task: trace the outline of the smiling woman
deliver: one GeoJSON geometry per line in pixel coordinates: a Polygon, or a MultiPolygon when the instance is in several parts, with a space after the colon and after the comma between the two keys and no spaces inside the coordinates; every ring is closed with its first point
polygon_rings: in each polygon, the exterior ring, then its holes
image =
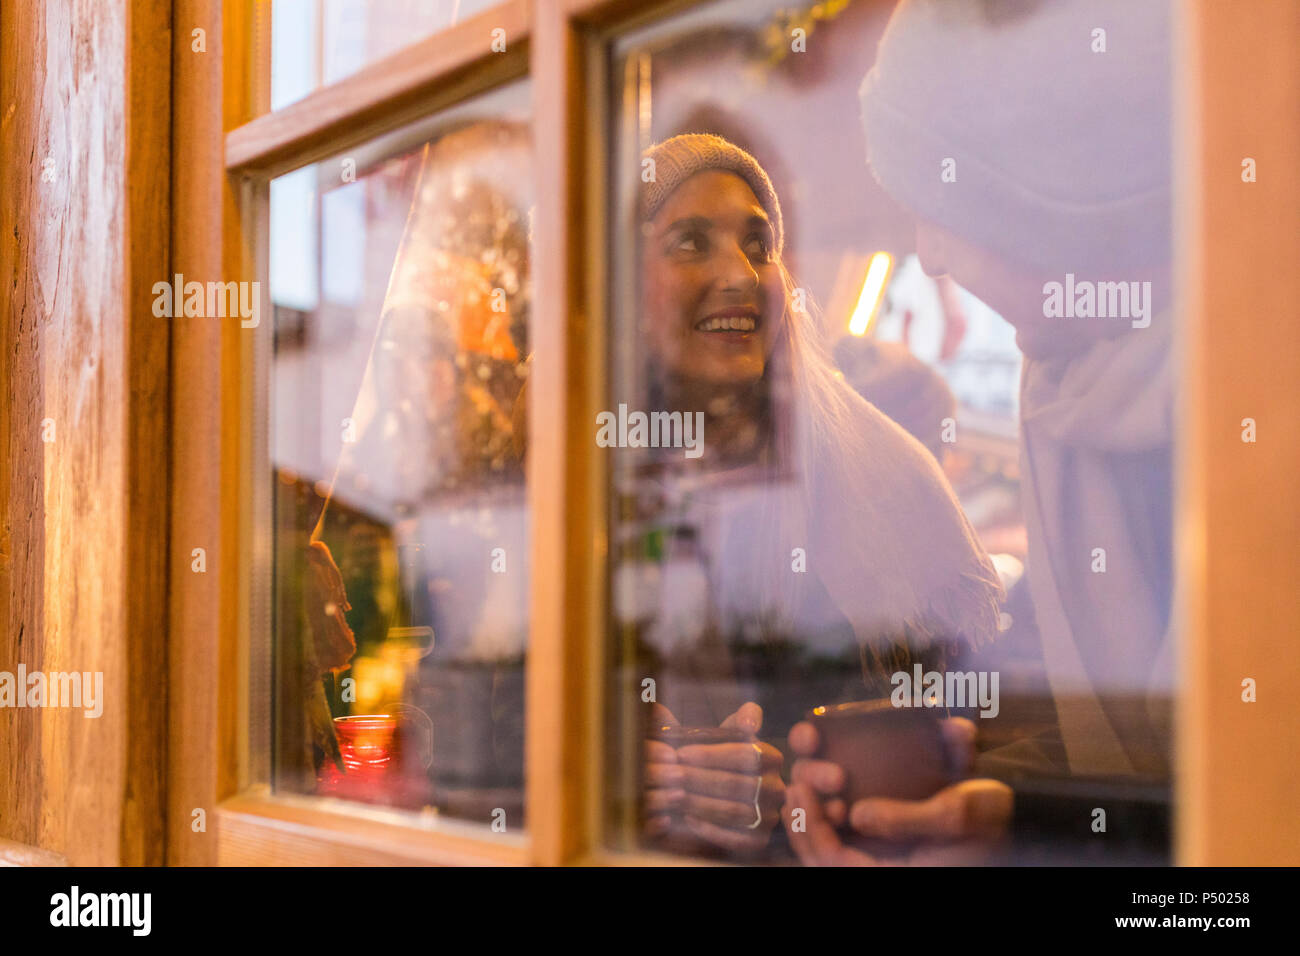
{"type": "Polygon", "coordinates": [[[644,341],[642,387],[627,382],[631,420],[678,413],[701,420],[702,447],[685,456],[641,451],[652,442],[611,442],[618,493],[622,549],[615,575],[615,616],[628,662],[654,676],[640,688],[649,739],[626,742],[644,754],[639,797],[646,840],[664,849],[752,857],[775,851],[772,833],[787,789],[781,775],[784,739],[802,709],[846,697],[888,695],[889,673],[924,661],[935,667],[988,641],[996,630],[1000,583],[935,462],[918,443],[845,384],[828,359],[817,317],[805,307],[786,266],[783,208],[770,178],[755,157],[717,134],[691,133],[672,137],[644,151],[639,199],[638,335],[622,341],[644,341]],[[671,746],[664,727],[721,728],[742,738],[671,746]],[[801,687],[793,673],[820,655],[824,680],[801,687]],[[746,667],[773,682],[761,691],[740,676],[746,667]]]}

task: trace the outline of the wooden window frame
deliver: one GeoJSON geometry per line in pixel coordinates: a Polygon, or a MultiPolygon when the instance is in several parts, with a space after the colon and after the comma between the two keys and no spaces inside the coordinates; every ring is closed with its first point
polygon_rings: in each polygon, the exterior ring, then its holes
{"type": "MultiPolygon", "coordinates": [[[[600,62],[614,33],[705,0],[512,0],[406,48],[275,113],[265,113],[268,6],[262,0],[176,0],[174,17],[172,271],[255,279],[258,223],[245,218],[238,187],[244,176],[275,176],[524,75],[531,78],[537,189],[531,401],[562,426],[532,432],[527,495],[532,524],[526,743],[528,827],[523,840],[413,827],[314,798],[273,795],[256,783],[249,746],[250,655],[258,548],[251,514],[261,476],[253,475],[257,338],[233,323],[177,319],[173,331],[171,539],[175,563],[199,545],[208,550],[208,574],[173,573],[169,594],[167,862],[183,864],[559,864],[690,863],[675,857],[606,851],[602,846],[601,731],[607,498],[604,465],[588,435],[605,388],[606,260],[604,191],[578,185],[606,181],[608,127],[600,62]],[[190,23],[208,30],[208,59],[192,56],[188,48],[190,23]],[[490,28],[505,27],[509,53],[490,52],[490,28]],[[195,831],[197,809],[207,812],[208,828],[195,831]]],[[[1188,622],[1186,703],[1217,687],[1207,662],[1249,647],[1262,656],[1270,647],[1239,618],[1228,632],[1210,612],[1235,597],[1211,572],[1206,543],[1240,507],[1229,482],[1206,483],[1199,478],[1226,450],[1210,385],[1249,377],[1250,356],[1219,345],[1206,304],[1227,293],[1232,279],[1208,272],[1189,285],[1188,415],[1180,433],[1192,479],[1179,493],[1179,520],[1192,530],[1180,546],[1180,612],[1188,622]]],[[[1197,707],[1180,712],[1178,862],[1235,861],[1251,814],[1227,812],[1217,800],[1233,797],[1219,778],[1235,761],[1244,720],[1287,718],[1261,704],[1247,719],[1230,709],[1197,707]]],[[[1191,80],[1216,55],[1207,38],[1242,26],[1212,0],[1189,0],[1176,86],[1186,86],[1178,129],[1202,161],[1223,151],[1216,125],[1260,76],[1240,47],[1218,57],[1215,90],[1191,80]]],[[[1193,191],[1183,180],[1178,195],[1193,211],[1178,261],[1193,263],[1224,252],[1222,235],[1234,235],[1238,281],[1265,241],[1295,251],[1294,237],[1254,232],[1217,199],[1232,186],[1193,191]]],[[[1262,391],[1258,400],[1273,413],[1300,417],[1300,398],[1262,391]]],[[[1300,353],[1295,322],[1267,331],[1273,349],[1300,353]]],[[[1296,556],[1252,585],[1262,593],[1300,570],[1296,556]]],[[[1296,296],[1295,276],[1260,294],[1261,307],[1296,296]]],[[[1250,750],[1285,773],[1281,739],[1250,750]]],[[[1277,132],[1272,143],[1295,166],[1295,141],[1277,132]]],[[[1266,533],[1236,530],[1235,548],[1266,533]]],[[[1281,88],[1295,93],[1294,65],[1281,88]]]]}

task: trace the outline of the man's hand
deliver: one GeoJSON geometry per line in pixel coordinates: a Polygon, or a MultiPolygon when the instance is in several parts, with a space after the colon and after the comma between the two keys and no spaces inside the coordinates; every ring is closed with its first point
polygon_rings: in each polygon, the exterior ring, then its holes
{"type": "MultiPolygon", "coordinates": [[[[1011,817],[1014,793],[1004,783],[987,779],[971,779],[952,784],[925,800],[913,801],[878,798],[862,799],[848,808],[839,794],[844,784],[844,770],[837,765],[814,757],[819,745],[817,730],[807,721],[793,727],[788,741],[797,756],[782,812],[793,849],[805,865],[921,865],[981,863],[1004,836],[1011,817]],[[836,829],[846,823],[861,836],[894,841],[921,841],[902,858],[880,858],[844,843],[836,829]],[[803,811],[796,820],[795,810],[803,811]]],[[[942,722],[943,735],[954,766],[961,774],[967,772],[974,760],[975,724],[963,718],[951,718],[942,722]]]]}
{"type": "MultiPolygon", "coordinates": [[[[645,743],[647,832],[651,836],[669,835],[679,838],[686,835],[702,842],[744,855],[759,852],[766,846],[786,795],[780,772],[784,756],[772,745],[755,740],[749,742],[683,746],[675,749],[662,741],[651,740],[645,743]]],[[[755,737],[762,727],[762,708],[748,702],[722,722],[721,727],[738,728],[755,737]]],[[[678,720],[665,708],[656,704],[655,722],[676,725],[678,720]]]]}

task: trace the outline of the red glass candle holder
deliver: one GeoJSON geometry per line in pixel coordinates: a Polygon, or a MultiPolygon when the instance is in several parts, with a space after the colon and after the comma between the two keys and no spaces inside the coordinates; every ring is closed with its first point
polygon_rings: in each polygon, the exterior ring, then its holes
{"type": "Polygon", "coordinates": [[[334,724],[344,768],[342,774],[332,762],[325,764],[317,792],[359,799],[373,798],[382,792],[384,780],[392,762],[392,743],[397,724],[396,718],[388,714],[347,716],[334,718],[334,724]]]}

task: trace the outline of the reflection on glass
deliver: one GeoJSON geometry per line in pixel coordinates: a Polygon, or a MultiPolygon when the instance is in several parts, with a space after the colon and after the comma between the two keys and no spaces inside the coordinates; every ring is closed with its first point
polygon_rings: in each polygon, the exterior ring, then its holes
{"type": "Polygon", "coordinates": [[[276,314],[272,394],[272,460],[276,470],[276,715],[275,784],[280,788],[468,819],[511,833],[523,826],[523,671],[528,637],[523,397],[529,334],[531,189],[526,86],[515,85],[375,144],[276,180],[271,185],[271,285],[276,314]],[[315,265],[305,280],[301,263],[315,265]]]}
{"type": "Polygon", "coordinates": [[[1104,4],[1126,49],[1095,53],[1095,3],[820,3],[800,8],[733,0],[706,5],[615,42],[614,278],[610,408],[595,424],[611,464],[611,620],[609,832],[614,844],[733,859],[830,864],[1163,860],[1168,852],[1171,661],[1172,318],[1169,282],[1169,11],[1162,5],[1104,4]],[[1096,842],[1096,806],[1108,808],[1110,840],[1096,842]]]}

